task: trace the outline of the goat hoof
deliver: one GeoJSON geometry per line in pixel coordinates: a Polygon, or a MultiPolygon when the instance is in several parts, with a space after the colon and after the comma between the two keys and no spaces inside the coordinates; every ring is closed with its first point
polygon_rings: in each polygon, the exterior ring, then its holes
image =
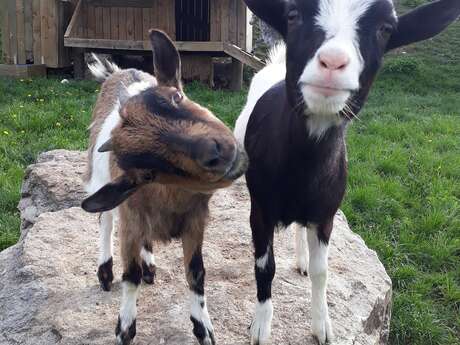
{"type": "Polygon", "coordinates": [[[147,265],[143,260],[142,265],[143,274],[142,278],[145,283],[149,285],[155,284],[154,283],[154,282],[156,274],[156,266],[154,265],[147,265]]]}
{"type": "Polygon", "coordinates": [[[134,338],[136,334],[136,321],[134,318],[134,320],[127,330],[123,331],[122,332],[121,325],[121,321],[119,316],[115,334],[116,332],[116,345],[127,345],[131,344],[131,343],[134,338]]]}
{"type": "Polygon", "coordinates": [[[331,344],[333,340],[333,335],[332,328],[330,320],[328,316],[326,316],[320,320],[316,320],[318,321],[313,320],[312,325],[312,330],[313,336],[316,340],[319,345],[331,344]]]}
{"type": "Polygon", "coordinates": [[[110,291],[112,286],[113,278],[114,280],[113,271],[113,260],[111,257],[108,261],[103,264],[99,266],[97,274],[100,284],[101,287],[103,291],[110,291]]]}
{"type": "Polygon", "coordinates": [[[193,324],[193,332],[198,341],[200,345],[216,345],[213,330],[208,329],[201,321],[199,321],[193,317],[190,318],[193,324]]]}

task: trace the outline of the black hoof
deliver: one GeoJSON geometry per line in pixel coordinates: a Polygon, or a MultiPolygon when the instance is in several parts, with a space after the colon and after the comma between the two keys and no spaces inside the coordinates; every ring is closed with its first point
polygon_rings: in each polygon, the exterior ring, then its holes
{"type": "Polygon", "coordinates": [[[304,276],[308,276],[308,271],[304,271],[299,268],[298,267],[297,271],[300,275],[304,276]]]}
{"type": "Polygon", "coordinates": [[[114,280],[113,271],[113,260],[111,257],[108,261],[103,264],[99,266],[97,274],[102,290],[106,291],[110,291],[112,286],[113,278],[114,280]]]}
{"type": "Polygon", "coordinates": [[[116,344],[119,345],[127,345],[131,344],[131,343],[134,338],[136,334],[136,320],[134,320],[132,324],[127,331],[122,332],[121,327],[121,321],[118,317],[118,321],[115,333],[116,333],[116,344]]]}
{"type": "Polygon", "coordinates": [[[200,345],[216,345],[216,344],[213,332],[205,327],[202,322],[199,321],[193,317],[190,318],[193,324],[193,332],[198,341],[200,345]]]}
{"type": "Polygon", "coordinates": [[[156,267],[157,266],[153,265],[148,266],[143,260],[142,265],[143,274],[142,278],[145,283],[150,285],[154,284],[154,282],[156,274],[156,267]]]}

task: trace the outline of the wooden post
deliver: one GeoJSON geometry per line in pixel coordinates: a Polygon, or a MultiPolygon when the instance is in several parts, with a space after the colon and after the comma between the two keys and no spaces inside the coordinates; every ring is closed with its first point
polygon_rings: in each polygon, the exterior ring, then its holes
{"type": "Polygon", "coordinates": [[[74,48],[72,51],[74,70],[74,78],[77,79],[84,79],[85,75],[85,61],[84,56],[85,50],[80,48],[74,48]]]}
{"type": "Polygon", "coordinates": [[[234,58],[232,58],[231,68],[231,72],[230,89],[233,91],[239,91],[242,89],[243,83],[243,65],[241,62],[234,58]]]}

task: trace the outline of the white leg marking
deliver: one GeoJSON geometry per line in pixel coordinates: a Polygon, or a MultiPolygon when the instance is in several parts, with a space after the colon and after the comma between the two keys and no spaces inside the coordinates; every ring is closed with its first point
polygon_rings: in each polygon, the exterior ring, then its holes
{"type": "Polygon", "coordinates": [[[132,324],[136,318],[137,314],[137,308],[136,303],[139,292],[139,287],[130,282],[124,281],[122,284],[122,300],[121,304],[120,313],[121,331],[126,332],[132,324]]]}
{"type": "Polygon", "coordinates": [[[266,267],[268,262],[269,254],[269,247],[267,247],[267,249],[266,253],[262,256],[256,259],[256,265],[259,269],[264,270],[265,270],[266,267]]]}
{"type": "Polygon", "coordinates": [[[203,324],[206,329],[207,333],[206,338],[202,340],[204,344],[212,344],[210,332],[214,335],[214,330],[207,308],[206,299],[204,296],[196,294],[195,292],[191,291],[190,294],[191,316],[195,319],[203,324]]]}
{"type": "Polygon", "coordinates": [[[112,257],[113,253],[113,238],[112,234],[113,230],[113,215],[110,211],[108,212],[103,212],[100,217],[100,225],[99,248],[99,254],[98,265],[101,265],[107,262],[112,257]]]}
{"type": "Polygon", "coordinates": [[[251,345],[265,345],[269,343],[271,332],[271,326],[273,314],[273,307],[271,299],[269,299],[262,303],[258,302],[256,306],[255,315],[250,329],[251,335],[251,345]]]}
{"type": "Polygon", "coordinates": [[[152,252],[147,251],[143,246],[140,253],[141,259],[149,266],[155,266],[155,258],[152,252]]]}
{"type": "Polygon", "coordinates": [[[325,344],[327,339],[327,341],[331,342],[333,338],[331,323],[329,318],[326,291],[327,287],[328,265],[328,245],[321,242],[318,239],[316,227],[313,226],[307,230],[307,237],[310,257],[309,270],[309,274],[312,284],[312,298],[311,302],[312,318],[312,333],[317,338],[321,345],[325,344]]]}
{"type": "Polygon", "coordinates": [[[307,233],[306,228],[299,224],[295,224],[296,238],[296,244],[295,248],[296,252],[296,260],[297,268],[302,275],[308,275],[308,252],[307,233]]]}

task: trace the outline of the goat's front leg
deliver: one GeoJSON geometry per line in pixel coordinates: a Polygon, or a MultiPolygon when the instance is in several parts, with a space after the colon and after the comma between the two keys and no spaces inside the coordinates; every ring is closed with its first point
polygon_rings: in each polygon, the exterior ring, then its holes
{"type": "Polygon", "coordinates": [[[255,202],[252,199],[250,220],[255,252],[255,274],[257,286],[257,301],[254,317],[250,326],[251,340],[251,345],[264,345],[268,344],[271,334],[271,326],[273,314],[273,307],[271,299],[271,293],[272,283],[275,273],[275,261],[273,247],[274,225],[265,221],[261,210],[257,207],[255,202]]]}
{"type": "Polygon", "coordinates": [[[325,224],[315,225],[309,225],[307,229],[307,236],[310,260],[309,265],[309,274],[312,285],[311,310],[312,318],[312,332],[319,342],[322,345],[333,340],[333,336],[331,324],[328,311],[327,298],[328,257],[328,244],[333,224],[333,220],[325,224]]]}
{"type": "Polygon", "coordinates": [[[122,288],[122,295],[121,304],[118,321],[116,329],[116,345],[126,345],[130,344],[136,334],[136,326],[137,308],[136,304],[142,277],[142,271],[140,254],[141,248],[141,243],[137,229],[128,230],[125,223],[120,222],[120,232],[121,254],[123,265],[122,288]]]}
{"type": "Polygon", "coordinates": [[[98,269],[97,274],[102,290],[107,291],[111,291],[112,283],[114,278],[113,271],[113,239],[112,235],[113,229],[113,215],[112,211],[100,213],[100,220],[99,250],[98,269]]]}
{"type": "Polygon", "coordinates": [[[193,324],[193,332],[197,339],[200,345],[215,345],[214,330],[208,313],[204,291],[205,276],[205,272],[202,255],[202,249],[204,225],[197,227],[185,229],[182,239],[184,255],[184,259],[186,275],[190,290],[190,294],[191,314],[190,318],[193,324]]]}
{"type": "Polygon", "coordinates": [[[145,283],[150,285],[154,283],[155,278],[156,274],[156,268],[155,259],[154,255],[151,241],[145,240],[142,248],[140,253],[142,261],[142,271],[143,273],[142,278],[145,283]]]}

